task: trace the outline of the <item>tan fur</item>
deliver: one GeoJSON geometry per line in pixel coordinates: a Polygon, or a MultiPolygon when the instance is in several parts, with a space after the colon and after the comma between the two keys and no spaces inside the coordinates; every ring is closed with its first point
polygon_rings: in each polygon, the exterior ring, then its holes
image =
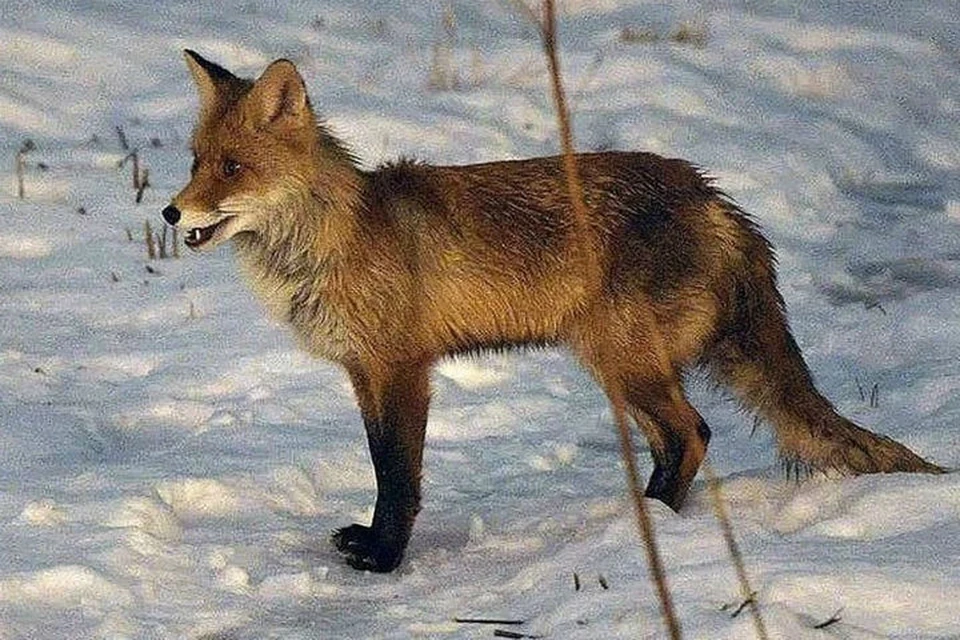
{"type": "Polygon", "coordinates": [[[463,166],[434,166],[406,161],[363,172],[342,145],[315,119],[300,75],[288,61],[274,62],[255,83],[243,80],[190,52],[187,58],[201,97],[200,120],[192,142],[197,160],[194,177],[163,214],[195,234],[200,248],[210,248],[232,238],[245,276],[273,314],[291,325],[304,349],[344,366],[353,383],[364,418],[378,479],[378,502],[372,527],[351,526],[338,533],[337,544],[355,566],[390,571],[399,561],[419,504],[419,481],[431,364],[444,355],[529,344],[569,346],[609,394],[622,396],[649,440],[656,465],[647,493],[678,509],[704,455],[710,431],[683,394],[681,375],[688,366],[704,364],[774,425],[783,458],[812,468],[860,473],[883,471],[941,471],[895,442],[868,432],[840,417],[814,387],[786,323],[776,286],[772,251],[751,220],[686,162],[642,153],[579,154],[578,159],[589,214],[590,236],[576,235],[559,157],[463,166]],[[602,282],[588,282],[582,259],[584,246],[598,260],[602,282]]]}

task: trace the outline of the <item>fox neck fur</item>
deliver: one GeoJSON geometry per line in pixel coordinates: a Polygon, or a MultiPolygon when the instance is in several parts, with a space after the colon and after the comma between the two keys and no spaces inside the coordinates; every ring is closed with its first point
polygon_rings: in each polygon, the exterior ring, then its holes
{"type": "Polygon", "coordinates": [[[336,157],[337,179],[331,182],[329,174],[309,176],[306,180],[293,180],[282,183],[262,201],[263,222],[255,232],[242,232],[233,237],[241,269],[251,287],[275,318],[290,323],[302,347],[317,356],[339,362],[355,351],[344,321],[334,310],[343,306],[344,275],[351,273],[350,257],[357,254],[351,247],[358,243],[359,228],[355,213],[362,200],[364,175],[344,152],[337,141],[321,130],[317,143],[315,167],[323,166],[325,157],[336,157]]]}

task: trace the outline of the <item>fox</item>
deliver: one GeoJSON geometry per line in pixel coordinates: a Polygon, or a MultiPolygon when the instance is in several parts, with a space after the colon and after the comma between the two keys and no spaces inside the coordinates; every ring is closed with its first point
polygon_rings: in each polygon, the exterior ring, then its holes
{"type": "Polygon", "coordinates": [[[290,327],[301,348],[342,368],[352,385],[365,429],[376,482],[376,500],[371,524],[352,524],[332,532],[332,543],[351,567],[389,573],[402,562],[421,503],[421,478],[433,364],[445,357],[524,347],[566,347],[611,399],[620,397],[629,417],[648,441],[653,467],[644,495],[679,511],[705,456],[712,431],[684,394],[684,374],[692,368],[704,368],[747,409],[772,426],[780,459],[790,467],[829,473],[946,472],[894,440],[867,430],[842,417],[817,389],[789,327],[778,286],[774,251],[755,222],[695,164],[650,153],[610,151],[575,155],[587,212],[586,224],[577,226],[560,155],[448,167],[403,158],[368,170],[313,110],[303,77],[290,60],[275,60],[254,80],[243,78],[187,49],[183,53],[199,97],[199,114],[192,138],[193,162],[188,183],[161,212],[166,223],[182,229],[187,247],[205,253],[231,240],[240,272],[273,316],[290,327]],[[584,268],[585,255],[597,268],[584,268]]]}

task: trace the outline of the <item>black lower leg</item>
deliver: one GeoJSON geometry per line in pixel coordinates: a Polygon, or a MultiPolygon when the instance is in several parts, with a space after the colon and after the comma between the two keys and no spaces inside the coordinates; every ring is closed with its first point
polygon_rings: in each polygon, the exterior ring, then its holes
{"type": "MultiPolygon", "coordinates": [[[[655,465],[645,492],[646,497],[659,500],[675,511],[679,510],[686,496],[692,477],[685,477],[683,466],[684,459],[687,454],[687,443],[674,431],[667,429],[663,429],[664,438],[664,446],[659,450],[653,450],[652,455],[655,465]]],[[[709,442],[711,433],[705,422],[701,420],[697,429],[697,433],[705,450],[709,442]]]]}
{"type": "Polygon", "coordinates": [[[419,452],[407,450],[396,432],[376,424],[367,424],[368,438],[377,481],[377,500],[371,526],[355,525],[338,530],[334,535],[334,543],[354,568],[379,572],[390,572],[399,565],[410,537],[414,521],[420,507],[420,477],[419,452]]]}
{"type": "Polygon", "coordinates": [[[363,417],[377,482],[377,498],[372,525],[353,525],[335,532],[333,541],[351,566],[360,569],[382,572],[391,571],[399,565],[409,540],[415,518],[420,508],[420,486],[423,448],[429,401],[429,362],[423,361],[397,367],[376,385],[368,372],[359,368],[349,369],[363,417]]]}

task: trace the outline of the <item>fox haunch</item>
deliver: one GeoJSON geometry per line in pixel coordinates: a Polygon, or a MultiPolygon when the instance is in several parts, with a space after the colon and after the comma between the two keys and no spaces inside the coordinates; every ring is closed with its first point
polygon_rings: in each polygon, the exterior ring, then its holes
{"type": "Polygon", "coordinates": [[[354,387],[367,435],[378,488],[372,524],[343,527],[333,539],[352,567],[390,572],[402,559],[421,500],[420,483],[432,364],[446,355],[523,345],[565,345],[608,392],[620,395],[649,442],[654,464],[646,495],[679,509],[704,457],[711,430],[683,394],[682,371],[703,365],[773,427],[783,460],[815,470],[851,473],[943,471],[891,439],[871,433],[840,416],[816,388],[788,327],[776,280],[773,251],[750,218],[689,163],[645,153],[585,153],[577,156],[589,218],[589,238],[577,233],[559,157],[459,166],[435,166],[403,160],[367,172],[315,116],[301,76],[290,61],[274,61],[255,82],[240,78],[189,50],[185,57],[199,91],[200,113],[192,144],[194,159],[191,180],[162,213],[167,222],[185,228],[188,246],[205,251],[233,239],[240,265],[255,292],[310,353],[342,365],[354,387]],[[597,270],[582,268],[586,250],[599,268],[600,283],[586,279],[597,270]]]}

